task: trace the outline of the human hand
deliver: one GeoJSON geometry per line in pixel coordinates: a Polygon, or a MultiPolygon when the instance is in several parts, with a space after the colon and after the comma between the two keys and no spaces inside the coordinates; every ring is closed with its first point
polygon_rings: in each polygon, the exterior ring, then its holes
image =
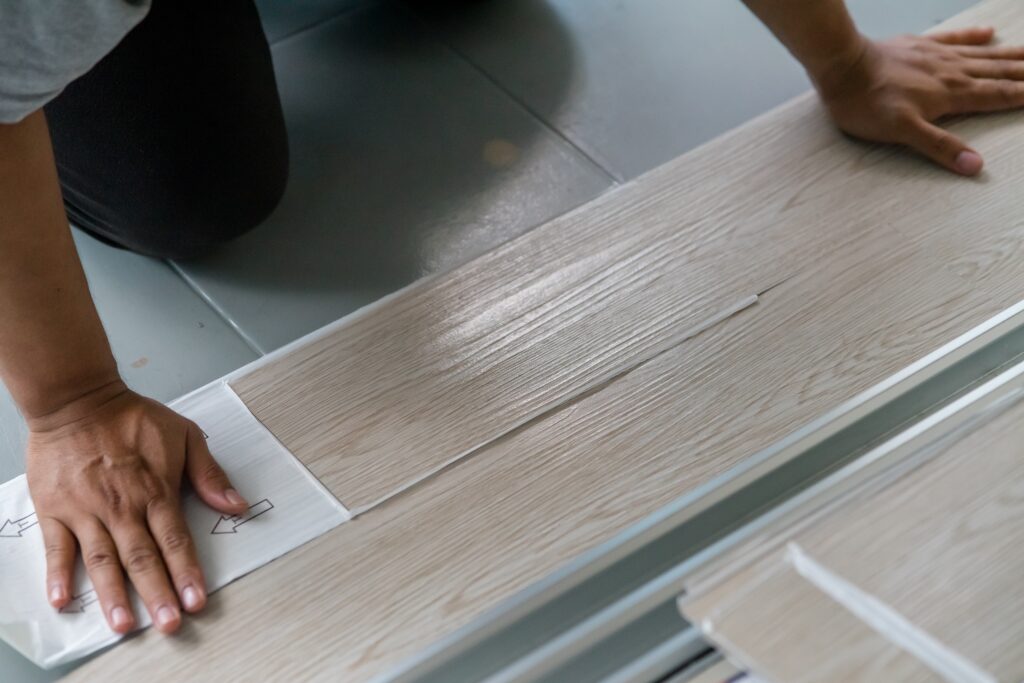
{"type": "Polygon", "coordinates": [[[111,629],[124,634],[136,625],[128,597],[122,567],[146,606],[157,629],[167,634],[179,628],[182,605],[187,612],[198,612],[206,603],[206,588],[190,534],[181,509],[180,488],[184,473],[202,501],[223,514],[239,514],[248,507],[209,452],[202,431],[192,422],[159,403],[132,392],[119,381],[96,390],[47,415],[29,420],[27,455],[27,479],[46,547],[48,599],[58,609],[70,602],[78,541],[86,569],[111,629]]]}
{"type": "Polygon", "coordinates": [[[966,176],[976,175],[984,165],[980,154],[955,135],[934,124],[936,120],[951,115],[1012,109],[1024,106],[1024,46],[989,45],[995,35],[992,28],[976,27],[925,36],[906,36],[883,42],[874,42],[862,37],[857,50],[849,52],[850,57],[810,75],[824,103],[840,129],[853,136],[867,140],[906,145],[948,169],[966,176]]]}

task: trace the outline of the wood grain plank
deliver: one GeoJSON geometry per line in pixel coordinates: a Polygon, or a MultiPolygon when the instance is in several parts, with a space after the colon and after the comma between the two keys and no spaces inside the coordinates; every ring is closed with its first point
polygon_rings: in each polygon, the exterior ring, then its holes
{"type": "Polygon", "coordinates": [[[705,625],[712,637],[728,655],[742,661],[749,670],[767,680],[791,683],[875,683],[879,681],[898,681],[902,683],[939,683],[949,680],[938,675],[917,658],[880,634],[798,574],[782,553],[775,553],[766,560],[734,577],[735,585],[731,591],[717,590],[686,608],[687,617],[705,625]]]}
{"type": "Polygon", "coordinates": [[[844,169],[856,167],[867,180],[870,151],[846,142],[833,131],[812,99],[804,98],[760,123],[666,168],[660,169],[447,275],[414,286],[371,311],[351,318],[330,333],[231,382],[251,410],[351,509],[363,509],[455,458],[505,433],[540,412],[578,394],[616,368],[647,358],[659,344],[795,273],[807,260],[818,258],[870,232],[882,232],[883,218],[900,196],[895,192],[864,208],[854,193],[834,193],[838,186],[852,181],[844,169]],[[734,163],[743,155],[780,160],[769,165],[734,163]],[[841,211],[850,218],[837,224],[826,219],[829,211],[841,211]]]}
{"type": "Polygon", "coordinates": [[[890,240],[870,241],[825,260],[766,294],[764,301],[568,407],[502,439],[484,451],[213,596],[214,614],[187,623],[186,638],[201,647],[183,647],[147,632],[82,668],[75,676],[129,680],[159,661],[166,679],[204,679],[251,674],[307,680],[364,680],[378,674],[589,548],[921,356],[996,312],[992,307],[929,256],[890,233],[890,240]],[[274,626],[238,637],[238,626],[270,619],[274,626]],[[289,643],[288,648],[271,648],[271,642],[289,643]]]}
{"type": "MultiPolygon", "coordinates": [[[[980,181],[966,181],[899,150],[852,143],[834,132],[811,96],[803,97],[448,274],[421,283],[300,348],[231,382],[256,415],[350,508],[361,510],[584,390],[616,368],[646,358],[661,340],[693,327],[739,301],[797,272],[806,262],[893,229],[942,257],[945,267],[1008,302],[1024,298],[1019,250],[1024,241],[1016,198],[1024,171],[1016,162],[1024,118],[1014,114],[959,122],[955,127],[987,153],[989,169],[980,181]]],[[[1024,37],[1024,15],[1006,4],[988,3],[958,20],[998,23],[1004,35],[1024,37]]]]}
{"type": "MultiPolygon", "coordinates": [[[[1024,440],[1024,402],[1017,405],[923,464],[853,498],[796,532],[780,531],[779,543],[796,544],[812,561],[876,599],[934,640],[941,654],[948,652],[997,681],[1015,681],[1024,678],[1023,628],[1019,616],[1024,607],[1020,578],[1024,570],[1024,461],[1020,457],[1020,445],[1024,440]]],[[[781,667],[820,673],[827,662],[804,638],[808,633],[829,633],[828,663],[841,668],[808,680],[877,681],[878,673],[865,671],[893,642],[892,636],[874,634],[826,591],[808,581],[776,549],[686,606],[686,615],[710,623],[714,636],[756,670],[770,676],[781,667]],[[774,634],[769,648],[764,633],[774,634]]]]}

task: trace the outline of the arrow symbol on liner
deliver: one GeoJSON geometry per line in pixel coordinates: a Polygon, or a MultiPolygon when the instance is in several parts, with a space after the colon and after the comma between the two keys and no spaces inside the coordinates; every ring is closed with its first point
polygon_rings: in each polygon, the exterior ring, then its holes
{"type": "Polygon", "coordinates": [[[268,499],[264,499],[250,506],[248,510],[240,515],[225,516],[221,515],[210,534],[218,534],[237,533],[237,528],[242,525],[263,514],[270,511],[274,506],[268,499]]]}
{"type": "Polygon", "coordinates": [[[62,613],[81,613],[85,612],[87,607],[93,603],[97,602],[98,598],[94,589],[89,590],[74,596],[71,601],[58,611],[62,613]]]}
{"type": "Polygon", "coordinates": [[[20,538],[24,531],[38,524],[38,520],[35,511],[17,520],[6,520],[0,528],[0,537],[12,538],[16,537],[20,538]]]}

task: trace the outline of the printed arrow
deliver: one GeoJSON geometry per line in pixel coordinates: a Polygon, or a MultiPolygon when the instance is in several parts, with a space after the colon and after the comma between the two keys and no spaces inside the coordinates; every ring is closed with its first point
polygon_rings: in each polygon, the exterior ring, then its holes
{"type": "Polygon", "coordinates": [[[271,510],[274,506],[268,499],[264,499],[248,507],[248,511],[240,515],[225,516],[221,515],[210,534],[218,534],[237,533],[238,527],[271,510]]]}
{"type": "Polygon", "coordinates": [[[0,528],[0,537],[12,538],[16,537],[20,538],[24,531],[38,524],[38,520],[34,512],[17,520],[6,520],[0,528]]]}
{"type": "Polygon", "coordinates": [[[62,613],[84,613],[89,605],[97,602],[98,598],[94,589],[90,590],[74,596],[71,601],[59,610],[62,613]]]}

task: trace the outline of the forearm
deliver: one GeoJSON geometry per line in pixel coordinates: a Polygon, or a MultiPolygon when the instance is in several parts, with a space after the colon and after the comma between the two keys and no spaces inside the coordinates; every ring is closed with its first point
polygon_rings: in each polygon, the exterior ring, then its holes
{"type": "Polygon", "coordinates": [[[0,376],[28,420],[40,420],[86,394],[119,384],[119,377],[110,347],[92,301],[65,216],[46,122],[42,112],[36,112],[17,125],[0,125],[0,376]]]}
{"type": "Polygon", "coordinates": [[[845,5],[844,0],[744,0],[745,4],[772,32],[801,63],[819,88],[827,85],[827,81],[834,77],[838,77],[858,60],[864,49],[866,41],[859,33],[845,5]]]}

